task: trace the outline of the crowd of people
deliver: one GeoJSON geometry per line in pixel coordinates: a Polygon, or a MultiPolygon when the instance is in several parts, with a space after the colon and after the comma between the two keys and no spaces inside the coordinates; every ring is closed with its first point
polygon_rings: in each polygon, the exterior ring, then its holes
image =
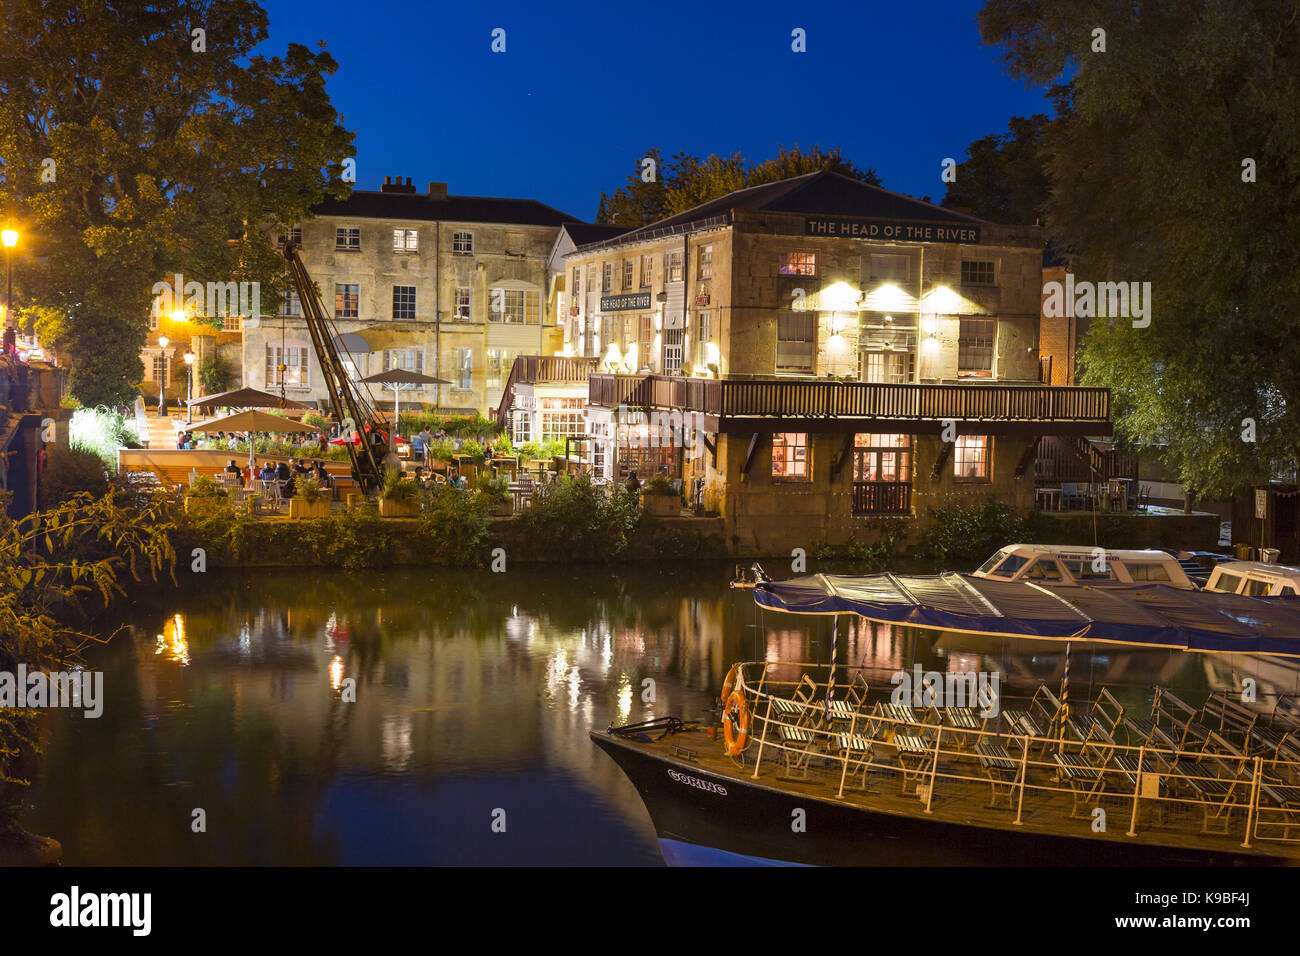
{"type": "Polygon", "coordinates": [[[331,488],[333,479],[327,471],[324,462],[320,460],[310,461],[305,458],[290,458],[287,462],[283,461],[276,463],[270,460],[264,461],[260,469],[256,470],[252,467],[241,468],[233,458],[223,471],[234,476],[242,487],[249,487],[253,481],[273,482],[278,485],[282,497],[292,497],[296,492],[296,481],[306,478],[315,479],[322,489],[331,488]]]}

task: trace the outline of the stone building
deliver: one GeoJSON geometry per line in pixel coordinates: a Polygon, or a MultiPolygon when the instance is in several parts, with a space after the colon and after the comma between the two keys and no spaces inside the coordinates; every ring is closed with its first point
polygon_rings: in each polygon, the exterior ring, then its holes
{"type": "MultiPolygon", "coordinates": [[[[396,367],[442,378],[451,384],[403,390],[401,403],[462,413],[485,412],[496,407],[516,356],[549,352],[555,348],[555,317],[544,308],[548,297],[547,260],[561,226],[579,220],[534,200],[449,195],[445,183],[432,183],[420,195],[410,181],[389,177],[379,191],[354,191],[347,199],[325,202],[314,210],[314,217],[292,230],[305,264],[333,317],[358,378],[396,367]]],[[[296,294],[290,289],[279,315],[245,320],[243,348],[244,385],[285,393],[291,399],[326,405],[326,395],[296,294]]],[[[377,403],[391,408],[393,392],[371,389],[377,403]]]]}
{"type": "Polygon", "coordinates": [[[1109,434],[1108,393],[1101,389],[1055,388],[1040,384],[1038,346],[1043,236],[1037,227],[997,225],[825,171],[735,192],[660,222],[577,248],[564,259],[571,302],[562,320],[564,353],[595,358],[600,368],[589,385],[589,433],[606,446],[590,457],[609,479],[664,469],[683,483],[687,501],[723,517],[737,551],[870,539],[881,515],[916,516],[945,500],[994,497],[1024,509],[1034,505],[1034,458],[1041,435],[1109,434]]]}

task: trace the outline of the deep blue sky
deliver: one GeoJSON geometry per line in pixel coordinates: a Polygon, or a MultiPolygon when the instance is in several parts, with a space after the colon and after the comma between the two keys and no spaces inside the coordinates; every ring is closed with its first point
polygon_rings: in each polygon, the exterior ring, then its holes
{"type": "Polygon", "coordinates": [[[271,20],[267,52],[282,52],[286,43],[324,40],[340,67],[328,85],[333,102],[357,137],[357,188],[377,189],[385,175],[410,176],[422,191],[429,181],[447,181],[450,193],[534,198],[586,220],[594,216],[600,193],[622,185],[637,158],[653,146],[703,155],[739,150],[754,161],[775,154],[777,144],[838,146],[858,167],[875,167],[888,189],[941,200],[940,164],[943,157],[961,158],[972,139],[1005,129],[1009,116],[1052,111],[1041,94],[1004,75],[994,49],[982,46],[974,19],[981,0],[934,0],[922,4],[861,0],[846,3],[690,2],[437,3],[424,0],[264,0],[271,20]],[[806,29],[808,53],[791,52],[791,30],[806,29]],[[506,29],[506,53],[489,51],[494,27],[506,29]]]}

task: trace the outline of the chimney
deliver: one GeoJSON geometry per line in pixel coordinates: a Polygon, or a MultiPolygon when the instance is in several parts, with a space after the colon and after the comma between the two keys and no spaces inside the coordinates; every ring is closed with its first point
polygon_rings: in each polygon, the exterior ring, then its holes
{"type": "Polygon", "coordinates": [[[432,199],[447,199],[447,184],[444,182],[429,182],[428,187],[428,196],[432,199]]]}
{"type": "Polygon", "coordinates": [[[393,177],[386,176],[384,183],[381,187],[381,193],[403,193],[412,194],[416,191],[408,176],[404,185],[401,176],[393,177]]]}

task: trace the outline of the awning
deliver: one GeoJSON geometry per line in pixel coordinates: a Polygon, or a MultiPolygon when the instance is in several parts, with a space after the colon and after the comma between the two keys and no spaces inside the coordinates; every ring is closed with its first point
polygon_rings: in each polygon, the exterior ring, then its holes
{"type": "Polygon", "coordinates": [[[354,356],[370,354],[372,350],[370,346],[361,335],[354,333],[343,333],[332,340],[337,351],[349,353],[354,356]]]}
{"type": "Polygon", "coordinates": [[[1266,654],[1300,657],[1300,596],[1257,598],[1213,592],[1182,590],[1159,584],[1058,587],[1046,588],[1026,582],[1000,581],[963,574],[949,573],[935,576],[872,575],[868,576],[811,575],[782,581],[761,581],[754,588],[755,601],[762,607],[799,614],[854,614],[879,622],[989,636],[1112,643],[1218,653],[1266,654]]]}

